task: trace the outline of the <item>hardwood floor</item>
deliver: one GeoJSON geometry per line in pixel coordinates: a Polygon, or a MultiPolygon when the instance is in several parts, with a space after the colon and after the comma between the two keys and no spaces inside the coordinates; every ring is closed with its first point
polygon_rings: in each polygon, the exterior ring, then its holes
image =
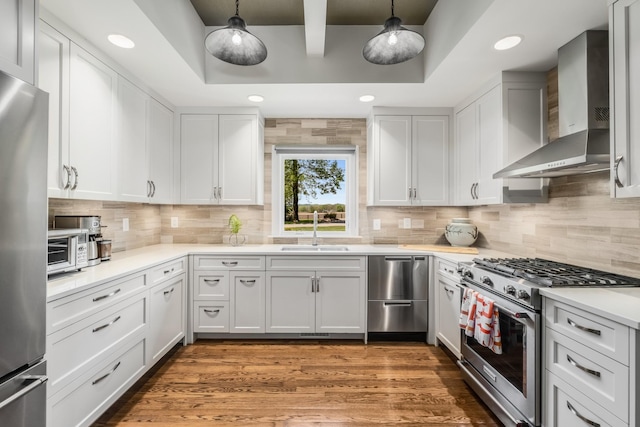
{"type": "Polygon", "coordinates": [[[359,341],[234,341],[201,340],[190,346],[179,348],[155,373],[142,379],[95,423],[93,427],[143,427],[232,425],[239,426],[370,426],[375,425],[448,426],[503,426],[486,407],[479,403],[461,378],[458,368],[442,349],[421,343],[393,342],[363,343],[359,341]]]}

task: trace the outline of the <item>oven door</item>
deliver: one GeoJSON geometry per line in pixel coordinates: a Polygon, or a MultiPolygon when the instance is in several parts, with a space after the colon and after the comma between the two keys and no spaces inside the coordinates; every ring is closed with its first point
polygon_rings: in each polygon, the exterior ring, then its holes
{"type": "Polygon", "coordinates": [[[477,342],[474,338],[463,335],[462,354],[465,364],[470,366],[470,374],[490,388],[487,392],[499,402],[508,402],[507,409],[511,412],[517,407],[516,413],[512,413],[510,419],[517,420],[524,416],[531,425],[538,426],[540,422],[540,340],[540,314],[510,302],[483,288],[465,282],[463,284],[493,299],[498,309],[502,342],[502,354],[497,354],[477,342]]]}
{"type": "Polygon", "coordinates": [[[76,264],[77,238],[75,235],[70,235],[49,235],[48,240],[47,259],[48,257],[47,272],[48,274],[69,271],[75,268],[76,264]]]}

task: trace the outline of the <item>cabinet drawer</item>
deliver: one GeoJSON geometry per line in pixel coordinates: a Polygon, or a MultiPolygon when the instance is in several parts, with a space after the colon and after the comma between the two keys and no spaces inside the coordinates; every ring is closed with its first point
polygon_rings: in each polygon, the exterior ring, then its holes
{"type": "Polygon", "coordinates": [[[117,352],[115,356],[99,364],[86,375],[71,384],[59,393],[48,400],[48,414],[49,420],[48,427],[88,426],[123,393],[137,380],[145,368],[145,339],[135,341],[134,346],[125,346],[125,350],[117,352]]]}
{"type": "Polygon", "coordinates": [[[215,272],[195,272],[193,276],[193,298],[196,300],[229,300],[229,271],[217,271],[215,272]]]}
{"type": "Polygon", "coordinates": [[[183,258],[178,260],[172,261],[161,265],[151,270],[149,277],[150,285],[153,285],[177,276],[184,273],[186,269],[186,262],[185,258],[183,258]]]}
{"type": "Polygon", "coordinates": [[[629,328],[625,326],[591,313],[545,297],[545,314],[546,326],[559,332],[625,365],[629,366],[629,328]]]}
{"type": "Polygon", "coordinates": [[[229,303],[221,301],[220,302],[198,301],[194,301],[194,332],[207,332],[212,333],[229,332],[229,303]]]}
{"type": "Polygon", "coordinates": [[[94,312],[107,307],[144,288],[146,283],[144,274],[133,277],[130,276],[122,279],[107,283],[98,287],[47,303],[47,334],[53,333],[60,329],[89,316],[94,312]]]}
{"type": "Polygon", "coordinates": [[[54,393],[65,383],[71,380],[82,372],[82,370],[100,355],[135,333],[146,327],[146,293],[132,300],[127,300],[47,337],[47,354],[50,395],[54,393]]]}
{"type": "Polygon", "coordinates": [[[427,332],[428,306],[427,300],[415,300],[398,302],[390,301],[368,301],[368,323],[367,332],[427,332]]]}
{"type": "Polygon", "coordinates": [[[231,269],[242,270],[265,270],[265,256],[208,256],[196,255],[193,257],[194,261],[193,270],[227,270],[231,269]]]}
{"type": "Polygon", "coordinates": [[[436,267],[438,272],[441,272],[446,274],[450,276],[457,276],[457,263],[456,263],[446,260],[440,258],[436,258],[436,267]]]}
{"type": "Polygon", "coordinates": [[[546,423],[542,423],[547,427],[558,427],[599,425],[601,427],[625,427],[629,425],[613,415],[562,380],[546,370],[547,385],[546,384],[546,405],[542,405],[546,412],[544,416],[546,423]],[[589,424],[589,420],[591,422],[597,424],[589,424]]]}
{"type": "Polygon", "coordinates": [[[309,256],[267,256],[267,270],[342,270],[365,271],[365,264],[366,257],[360,256],[342,256],[326,257],[311,255],[309,256]]]}
{"type": "Polygon", "coordinates": [[[624,421],[629,421],[629,368],[553,330],[547,328],[545,341],[546,357],[546,369],[575,387],[582,393],[594,401],[598,402],[624,421]]]}

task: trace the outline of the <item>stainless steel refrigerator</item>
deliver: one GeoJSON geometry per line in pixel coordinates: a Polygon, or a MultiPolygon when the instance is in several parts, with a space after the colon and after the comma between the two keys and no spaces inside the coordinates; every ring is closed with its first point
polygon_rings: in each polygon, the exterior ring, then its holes
{"type": "Polygon", "coordinates": [[[46,363],[43,358],[45,350],[47,203],[47,162],[48,94],[0,71],[0,426],[13,427],[44,427],[46,422],[46,363]]]}

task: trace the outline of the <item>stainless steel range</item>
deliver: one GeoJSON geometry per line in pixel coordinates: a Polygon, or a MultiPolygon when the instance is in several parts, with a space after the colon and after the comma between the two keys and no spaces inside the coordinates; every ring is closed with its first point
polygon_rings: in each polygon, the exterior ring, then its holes
{"type": "Polygon", "coordinates": [[[538,290],[547,287],[587,286],[598,287],[621,286],[635,287],[640,286],[640,279],[633,278],[541,259],[522,258],[508,259],[477,258],[471,263],[462,263],[459,269],[462,279],[462,285],[493,299],[498,310],[502,344],[502,354],[497,354],[488,348],[480,345],[474,338],[463,334],[462,359],[459,363],[466,381],[506,426],[541,426],[541,298],[538,290]]]}

